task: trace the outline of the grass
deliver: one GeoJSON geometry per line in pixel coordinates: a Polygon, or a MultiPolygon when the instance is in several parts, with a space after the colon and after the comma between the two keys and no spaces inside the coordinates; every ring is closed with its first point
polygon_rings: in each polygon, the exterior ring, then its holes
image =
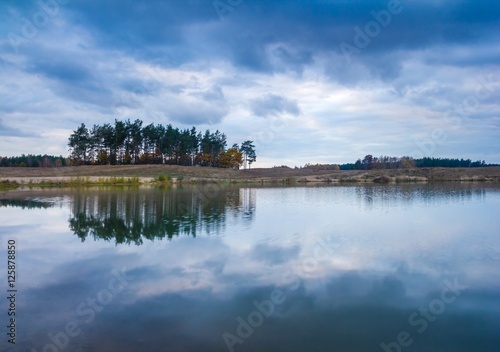
{"type": "Polygon", "coordinates": [[[69,187],[92,186],[138,186],[142,184],[139,177],[100,177],[96,179],[89,176],[81,176],[67,179],[44,179],[37,181],[30,180],[25,184],[9,181],[3,181],[2,184],[10,185],[10,187],[2,186],[0,189],[14,189],[22,186],[33,187],[69,187]]]}
{"type": "Polygon", "coordinates": [[[170,175],[166,175],[162,173],[156,177],[155,176],[155,181],[157,184],[166,185],[171,184],[173,183],[173,179],[170,175]]]}
{"type": "Polygon", "coordinates": [[[288,178],[283,178],[281,181],[281,183],[286,184],[294,184],[296,183],[296,179],[292,177],[286,177],[288,178]]]}
{"type": "Polygon", "coordinates": [[[6,180],[2,180],[1,182],[0,180],[0,191],[11,190],[16,189],[20,186],[18,182],[6,180]]]}
{"type": "MultiPolygon", "coordinates": [[[[314,182],[337,183],[373,183],[446,182],[500,182],[500,167],[468,168],[427,168],[376,170],[315,170],[304,168],[262,168],[243,170],[223,169],[207,167],[194,167],[170,165],[103,165],[101,166],[74,166],[55,168],[26,168],[0,167],[0,179],[8,179],[21,185],[40,186],[56,186],[67,187],[85,185],[138,185],[147,183],[158,184],[170,184],[183,182],[190,183],[258,183],[262,184],[271,183],[292,184],[314,182]]],[[[1,189],[18,187],[13,183],[0,185],[1,189]]]]}

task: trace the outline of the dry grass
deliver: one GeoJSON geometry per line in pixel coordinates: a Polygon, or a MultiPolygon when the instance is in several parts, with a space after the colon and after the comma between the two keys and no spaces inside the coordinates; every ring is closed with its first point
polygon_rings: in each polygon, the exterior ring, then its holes
{"type": "Polygon", "coordinates": [[[343,171],[277,168],[265,168],[244,170],[221,169],[217,168],[162,165],[121,165],[119,166],[87,166],[52,168],[10,168],[0,167],[0,180],[7,180],[22,183],[53,183],[57,180],[70,183],[76,178],[89,177],[92,181],[109,178],[128,178],[137,177],[141,183],[149,182],[160,177],[185,182],[204,182],[219,181],[232,183],[237,182],[280,183],[289,184],[297,182],[340,182],[344,183],[355,182],[377,182],[381,183],[404,182],[470,181],[483,181],[500,182],[500,167],[476,168],[427,168],[392,170],[357,170],[343,171]]]}

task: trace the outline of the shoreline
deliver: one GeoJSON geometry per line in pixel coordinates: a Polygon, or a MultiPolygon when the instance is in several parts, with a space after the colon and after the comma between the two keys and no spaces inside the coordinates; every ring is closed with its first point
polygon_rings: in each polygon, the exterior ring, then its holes
{"type": "Polygon", "coordinates": [[[168,165],[128,165],[108,166],[75,166],[55,168],[38,168],[0,167],[0,189],[5,190],[23,187],[64,187],[87,186],[119,186],[128,185],[139,186],[175,184],[217,183],[236,184],[308,184],[321,183],[338,184],[375,183],[384,184],[407,183],[450,182],[500,182],[500,167],[462,168],[423,168],[401,169],[349,170],[323,170],[310,168],[296,169],[282,167],[239,170],[204,167],[195,167],[168,165]]]}

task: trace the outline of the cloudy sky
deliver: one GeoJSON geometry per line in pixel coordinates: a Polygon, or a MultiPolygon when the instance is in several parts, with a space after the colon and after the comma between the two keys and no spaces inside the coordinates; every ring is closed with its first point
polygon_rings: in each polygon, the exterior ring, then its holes
{"type": "Polygon", "coordinates": [[[150,1],[45,0],[37,1],[1,0],[0,8],[0,155],[11,156],[23,153],[67,154],[67,137],[82,121],[87,125],[110,123],[117,119],[141,119],[146,123],[170,124],[182,128],[196,126],[198,130],[217,129],[227,133],[229,145],[252,138],[257,146],[257,167],[278,165],[301,166],[308,162],[331,163],[352,162],[365,155],[463,157],[500,163],[500,2],[492,0],[459,1],[455,0],[307,0],[186,0],[150,1]]]}

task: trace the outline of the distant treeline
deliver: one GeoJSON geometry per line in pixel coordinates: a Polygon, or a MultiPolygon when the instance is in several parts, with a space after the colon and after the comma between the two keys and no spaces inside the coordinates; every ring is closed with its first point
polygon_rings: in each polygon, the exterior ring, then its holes
{"type": "MultiPolygon", "coordinates": [[[[46,155],[34,155],[30,154],[13,157],[0,157],[0,167],[56,167],[85,164],[137,164],[160,163],[184,165],[196,165],[238,168],[245,161],[250,165],[256,158],[253,141],[245,141],[240,148],[237,144],[226,150],[226,136],[218,131],[211,133],[208,129],[204,135],[194,133],[196,128],[182,131],[174,128],[174,144],[162,144],[161,140],[156,139],[157,145],[153,142],[153,146],[131,152],[132,144],[125,144],[124,148],[119,145],[112,144],[95,143],[94,134],[89,132],[83,125],[70,136],[70,147],[74,149],[69,157],[46,155]],[[195,148],[183,147],[182,136],[187,139],[189,135],[195,148]],[[86,141],[89,137],[92,142],[76,143],[77,139],[81,141],[82,135],[86,141]],[[111,145],[111,149],[107,146],[111,145]]],[[[396,157],[366,155],[363,159],[358,159],[355,163],[337,164],[307,164],[300,168],[319,170],[356,170],[417,168],[426,167],[448,167],[452,168],[500,166],[500,164],[488,164],[480,160],[426,157],[417,159],[408,156],[396,157]]],[[[289,168],[288,166],[282,165],[273,168],[289,168]]],[[[150,143],[143,140],[142,145],[150,143]]],[[[104,125],[105,129],[109,129],[109,125],[104,125]]],[[[170,124],[165,131],[169,130],[170,124]]]]}
{"type": "Polygon", "coordinates": [[[42,155],[35,155],[27,154],[29,155],[22,154],[21,156],[9,157],[0,157],[0,167],[57,167],[66,166],[68,162],[66,158],[62,156],[42,155]]]}
{"type": "Polygon", "coordinates": [[[460,159],[438,158],[433,158],[425,157],[420,159],[415,159],[416,165],[418,167],[483,167],[496,166],[500,166],[499,164],[486,164],[484,160],[471,161],[470,159],[460,159]]]}
{"type": "Polygon", "coordinates": [[[453,168],[476,167],[500,166],[497,164],[486,164],[484,160],[473,161],[470,159],[436,158],[432,157],[426,157],[418,159],[414,159],[410,156],[398,157],[393,157],[385,156],[375,157],[371,155],[366,155],[363,159],[359,159],[354,163],[349,163],[340,165],[340,170],[360,170],[383,169],[393,169],[431,167],[448,167],[453,168]]]}
{"type": "Polygon", "coordinates": [[[238,168],[242,164],[249,165],[256,160],[255,146],[252,141],[245,141],[240,145],[236,144],[227,149],[227,139],[225,134],[218,131],[212,132],[207,129],[204,133],[198,132],[195,127],[182,130],[169,124],[167,126],[150,124],[143,127],[143,121],[138,119],[133,122],[115,120],[114,124],[95,125],[89,129],[83,124],[70,135],[68,143],[70,150],[70,159],[74,165],[88,164],[103,165],[130,164],[169,164],[190,166],[194,165],[233,168],[238,168]]]}

